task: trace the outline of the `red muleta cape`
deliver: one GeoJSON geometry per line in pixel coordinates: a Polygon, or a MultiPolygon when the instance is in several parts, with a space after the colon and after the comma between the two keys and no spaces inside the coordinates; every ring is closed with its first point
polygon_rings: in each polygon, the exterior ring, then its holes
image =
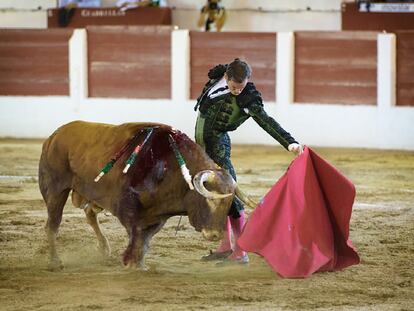
{"type": "Polygon", "coordinates": [[[355,187],[350,181],[308,147],[305,147],[303,154],[296,158],[291,164],[287,171],[265,196],[250,216],[241,236],[237,242],[243,250],[256,253],[264,257],[273,269],[283,277],[307,277],[317,271],[334,271],[359,263],[360,259],[349,239],[349,225],[355,194],[355,187]]]}

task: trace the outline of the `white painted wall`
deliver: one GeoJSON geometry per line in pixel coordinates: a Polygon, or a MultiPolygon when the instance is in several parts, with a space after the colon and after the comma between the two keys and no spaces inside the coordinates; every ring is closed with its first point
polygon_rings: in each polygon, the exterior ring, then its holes
{"type": "Polygon", "coordinates": [[[50,8],[56,7],[57,1],[55,0],[29,0],[31,1],[23,0],[0,0],[0,28],[47,28],[47,9],[50,8]]]}
{"type": "Polygon", "coordinates": [[[25,10],[35,10],[51,8],[56,7],[57,3],[57,0],[29,0],[31,1],[25,0],[0,0],[0,9],[4,9],[25,10]]]}
{"type": "Polygon", "coordinates": [[[47,28],[47,16],[46,11],[37,10],[35,11],[31,11],[27,10],[23,11],[9,10],[0,10],[0,28],[22,28],[43,29],[47,28]]]}
{"type": "MultiPolygon", "coordinates": [[[[222,31],[245,31],[268,32],[288,31],[311,30],[340,30],[341,24],[341,0],[292,0],[288,1],[262,0],[222,0],[220,5],[224,6],[228,13],[227,20],[222,31]]],[[[182,29],[198,30],[197,23],[201,9],[205,4],[206,0],[167,0],[169,6],[173,8],[173,24],[182,29]]],[[[103,5],[112,6],[116,3],[116,0],[103,0],[103,5]]]]}
{"type": "MultiPolygon", "coordinates": [[[[393,34],[380,34],[378,38],[378,106],[356,106],[292,103],[293,93],[294,35],[289,33],[278,33],[277,50],[277,86],[278,102],[265,102],[265,109],[272,116],[301,143],[313,146],[355,147],[414,150],[414,107],[395,107],[395,38],[393,34]]],[[[189,99],[189,38],[187,30],[177,30],[172,33],[172,100],[164,100],[87,98],[86,43],[86,31],[77,29],[70,42],[70,97],[24,97],[6,96],[0,97],[0,136],[23,137],[47,137],[60,125],[77,119],[118,124],[125,122],[160,122],[172,125],[193,137],[196,114],[193,110],[195,102],[189,99]]],[[[233,143],[264,144],[278,144],[252,120],[249,120],[231,135],[233,143]]]]}
{"type": "MultiPolygon", "coordinates": [[[[264,12],[243,10],[241,11],[228,11],[227,15],[227,19],[222,31],[240,31],[263,32],[295,31],[306,30],[327,30],[336,31],[341,29],[341,16],[339,12],[309,12],[305,11],[299,12],[264,12]]],[[[177,25],[180,29],[203,30],[202,28],[197,28],[197,23],[199,16],[199,11],[187,10],[180,10],[178,9],[173,11],[173,24],[177,25]]]]}

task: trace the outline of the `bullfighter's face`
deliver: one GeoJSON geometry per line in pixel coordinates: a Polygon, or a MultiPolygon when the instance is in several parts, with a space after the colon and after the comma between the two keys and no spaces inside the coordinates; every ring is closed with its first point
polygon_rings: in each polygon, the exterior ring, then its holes
{"type": "Polygon", "coordinates": [[[225,74],[225,79],[230,92],[232,94],[236,96],[240,94],[244,89],[246,86],[248,82],[248,81],[247,77],[243,82],[240,83],[228,78],[227,74],[225,74]]]}

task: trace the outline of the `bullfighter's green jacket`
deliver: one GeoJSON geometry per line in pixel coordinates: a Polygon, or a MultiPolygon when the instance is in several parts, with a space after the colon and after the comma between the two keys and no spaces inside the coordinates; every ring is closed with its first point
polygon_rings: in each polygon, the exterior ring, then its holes
{"type": "MultiPolygon", "coordinates": [[[[256,89],[254,83],[248,82],[246,86],[241,93],[237,96],[227,93],[211,99],[208,96],[209,91],[216,83],[222,79],[226,70],[226,65],[218,65],[210,70],[208,74],[210,79],[205,86],[201,94],[198,98],[195,110],[199,110],[195,132],[195,138],[197,143],[205,148],[208,155],[221,167],[229,171],[236,181],[236,175],[232,164],[230,160],[231,149],[230,138],[227,132],[235,130],[250,117],[251,117],[268,133],[282,145],[286,150],[291,143],[298,143],[295,139],[276,122],[273,118],[268,115],[264,109],[261,95],[256,89]]],[[[244,208],[240,201],[236,199],[232,206],[230,213],[233,217],[238,217],[239,211],[244,208]]]]}

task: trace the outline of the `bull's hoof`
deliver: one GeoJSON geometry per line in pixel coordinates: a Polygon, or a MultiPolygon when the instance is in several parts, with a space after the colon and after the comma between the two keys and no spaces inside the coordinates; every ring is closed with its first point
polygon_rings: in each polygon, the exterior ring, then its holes
{"type": "Polygon", "coordinates": [[[124,264],[125,269],[130,269],[132,270],[137,269],[137,263],[135,262],[129,262],[124,264]]]}
{"type": "Polygon", "coordinates": [[[146,266],[148,265],[142,264],[136,264],[132,267],[130,267],[134,270],[140,272],[146,272],[150,271],[150,267],[146,266]]]}
{"type": "Polygon", "coordinates": [[[125,265],[125,269],[131,270],[135,270],[143,272],[146,272],[150,270],[150,269],[147,265],[139,263],[134,262],[130,262],[126,264],[125,265]]]}
{"type": "Polygon", "coordinates": [[[144,272],[148,272],[150,270],[150,266],[149,268],[148,266],[144,264],[139,264],[141,265],[138,265],[137,269],[140,271],[144,272]]]}
{"type": "Polygon", "coordinates": [[[64,269],[64,265],[63,264],[60,260],[61,259],[57,259],[49,262],[48,266],[48,270],[54,272],[62,271],[64,269]]]}
{"type": "Polygon", "coordinates": [[[125,267],[130,268],[136,268],[137,262],[138,262],[137,257],[135,253],[131,251],[130,247],[128,247],[126,251],[124,253],[122,259],[122,261],[125,267]]]}
{"type": "Polygon", "coordinates": [[[128,263],[125,267],[127,269],[131,270],[135,270],[137,268],[137,264],[132,262],[128,263]]]}

